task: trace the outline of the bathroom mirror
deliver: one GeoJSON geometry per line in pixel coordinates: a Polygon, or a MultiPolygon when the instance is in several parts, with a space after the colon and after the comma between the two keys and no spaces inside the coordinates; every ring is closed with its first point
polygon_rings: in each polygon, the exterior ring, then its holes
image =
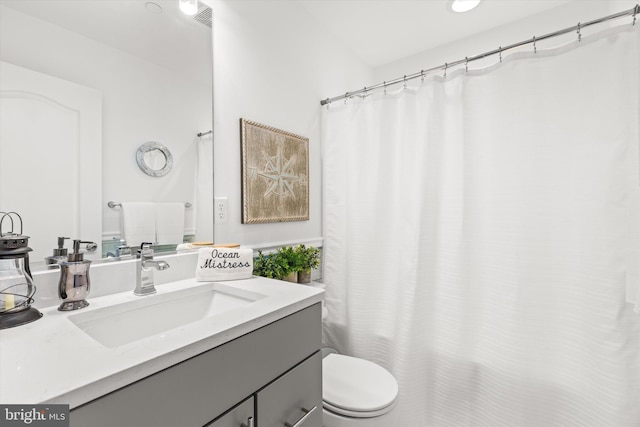
{"type": "Polygon", "coordinates": [[[136,153],[136,160],[139,167],[145,174],[155,177],[160,177],[169,173],[173,165],[173,157],[167,147],[161,144],[154,142],[147,142],[139,147],[136,153]]]}
{"type": "MultiPolygon", "coordinates": [[[[24,194],[29,194],[46,180],[52,189],[68,187],[91,196],[78,198],[79,203],[60,206],[55,213],[75,224],[92,223],[93,233],[84,232],[84,226],[66,228],[42,213],[43,206],[52,207],[49,202],[23,197],[19,203],[3,200],[6,186],[16,183],[0,179],[0,208],[13,210],[30,219],[25,234],[30,235],[30,265],[40,266],[56,246],[56,235],[95,241],[100,245],[97,253],[113,252],[118,247],[121,236],[121,207],[108,207],[108,202],[177,202],[194,203],[195,184],[193,174],[198,158],[198,133],[212,128],[212,57],[211,12],[206,0],[200,1],[198,16],[188,16],[180,13],[178,0],[1,0],[0,5],[0,60],[98,93],[97,147],[79,144],[72,150],[64,150],[67,161],[77,164],[86,164],[82,159],[86,156],[102,167],[77,171],[64,165],[53,175],[29,174],[20,182],[24,194]],[[133,160],[133,153],[147,141],[157,141],[162,145],[143,152],[138,162],[133,160]],[[89,202],[95,215],[87,215],[82,206],[89,202]],[[40,239],[47,234],[39,227],[52,229],[55,235],[40,239]],[[152,180],[140,172],[141,167],[148,174],[158,178],[152,180]]],[[[0,151],[17,159],[33,158],[33,152],[38,151],[37,162],[52,162],[48,152],[57,148],[43,130],[44,137],[33,139],[39,146],[28,146],[6,137],[0,151]]],[[[196,235],[195,219],[192,224],[185,223],[185,235],[196,235]]],[[[195,218],[195,208],[188,208],[185,214],[195,218]]],[[[197,221],[214,221],[200,216],[197,221]]]]}

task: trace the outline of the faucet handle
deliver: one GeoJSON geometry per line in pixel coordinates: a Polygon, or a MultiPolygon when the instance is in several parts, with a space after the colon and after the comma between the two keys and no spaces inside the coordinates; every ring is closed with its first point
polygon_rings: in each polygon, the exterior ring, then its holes
{"type": "Polygon", "coordinates": [[[138,257],[153,257],[154,253],[153,248],[151,247],[153,243],[147,242],[142,242],[137,252],[138,252],[138,257]]]}

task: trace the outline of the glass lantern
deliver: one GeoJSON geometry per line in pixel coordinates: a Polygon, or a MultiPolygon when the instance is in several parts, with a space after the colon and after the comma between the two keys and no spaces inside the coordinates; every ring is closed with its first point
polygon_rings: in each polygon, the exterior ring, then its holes
{"type": "Polygon", "coordinates": [[[17,326],[37,320],[43,316],[38,310],[31,306],[36,289],[34,285],[29,266],[29,253],[33,250],[27,246],[29,237],[22,235],[22,227],[21,218],[13,212],[7,213],[0,212],[0,266],[0,329],[4,329],[17,326]],[[13,219],[10,217],[11,231],[6,233],[2,232],[2,222],[10,215],[16,215],[20,220],[20,235],[13,232],[13,219]]]}

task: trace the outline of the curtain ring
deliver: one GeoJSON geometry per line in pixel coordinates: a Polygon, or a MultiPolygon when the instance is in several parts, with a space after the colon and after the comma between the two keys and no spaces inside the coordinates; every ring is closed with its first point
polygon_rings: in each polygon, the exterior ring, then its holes
{"type": "Polygon", "coordinates": [[[582,37],[581,32],[581,25],[580,21],[577,25],[577,27],[578,41],[580,42],[582,37]]]}
{"type": "Polygon", "coordinates": [[[534,54],[537,53],[537,48],[536,44],[537,40],[536,41],[536,36],[533,36],[533,42],[534,54]]]}
{"type": "Polygon", "coordinates": [[[386,81],[384,81],[383,84],[384,91],[384,95],[387,95],[387,88],[386,81]]]}
{"type": "Polygon", "coordinates": [[[444,73],[443,78],[446,79],[447,77],[447,75],[448,63],[445,63],[444,69],[444,73]]]}
{"type": "Polygon", "coordinates": [[[421,84],[425,83],[424,82],[425,77],[424,72],[424,70],[421,70],[421,84]]]}
{"type": "Polygon", "coordinates": [[[349,92],[346,92],[344,98],[344,104],[346,105],[349,95],[349,92]]]}
{"type": "Polygon", "coordinates": [[[502,63],[502,48],[500,45],[499,50],[499,62],[502,63]]]}
{"type": "Polygon", "coordinates": [[[468,64],[469,60],[468,57],[465,57],[465,72],[468,72],[468,64]]]}
{"type": "Polygon", "coordinates": [[[363,90],[363,95],[362,97],[363,99],[367,97],[367,87],[365,86],[363,90]]]}
{"type": "Polygon", "coordinates": [[[640,9],[640,5],[636,5],[634,8],[633,16],[633,20],[632,25],[636,26],[635,25],[636,23],[636,19],[639,9],[640,9]]]}
{"type": "Polygon", "coordinates": [[[403,82],[404,80],[403,89],[406,90],[407,88],[407,77],[405,74],[404,77],[403,82]]]}

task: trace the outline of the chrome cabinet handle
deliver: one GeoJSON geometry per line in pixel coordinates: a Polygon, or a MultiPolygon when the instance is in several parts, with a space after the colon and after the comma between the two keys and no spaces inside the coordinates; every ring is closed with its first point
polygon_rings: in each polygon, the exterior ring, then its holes
{"type": "Polygon", "coordinates": [[[254,421],[253,417],[249,417],[247,421],[247,424],[243,423],[242,422],[241,427],[254,427],[254,421]]]}
{"type": "Polygon", "coordinates": [[[317,405],[315,406],[309,410],[305,408],[301,408],[301,409],[304,413],[304,415],[296,422],[293,425],[287,422],[284,423],[285,427],[297,427],[301,426],[312,413],[317,409],[317,405]]]}

